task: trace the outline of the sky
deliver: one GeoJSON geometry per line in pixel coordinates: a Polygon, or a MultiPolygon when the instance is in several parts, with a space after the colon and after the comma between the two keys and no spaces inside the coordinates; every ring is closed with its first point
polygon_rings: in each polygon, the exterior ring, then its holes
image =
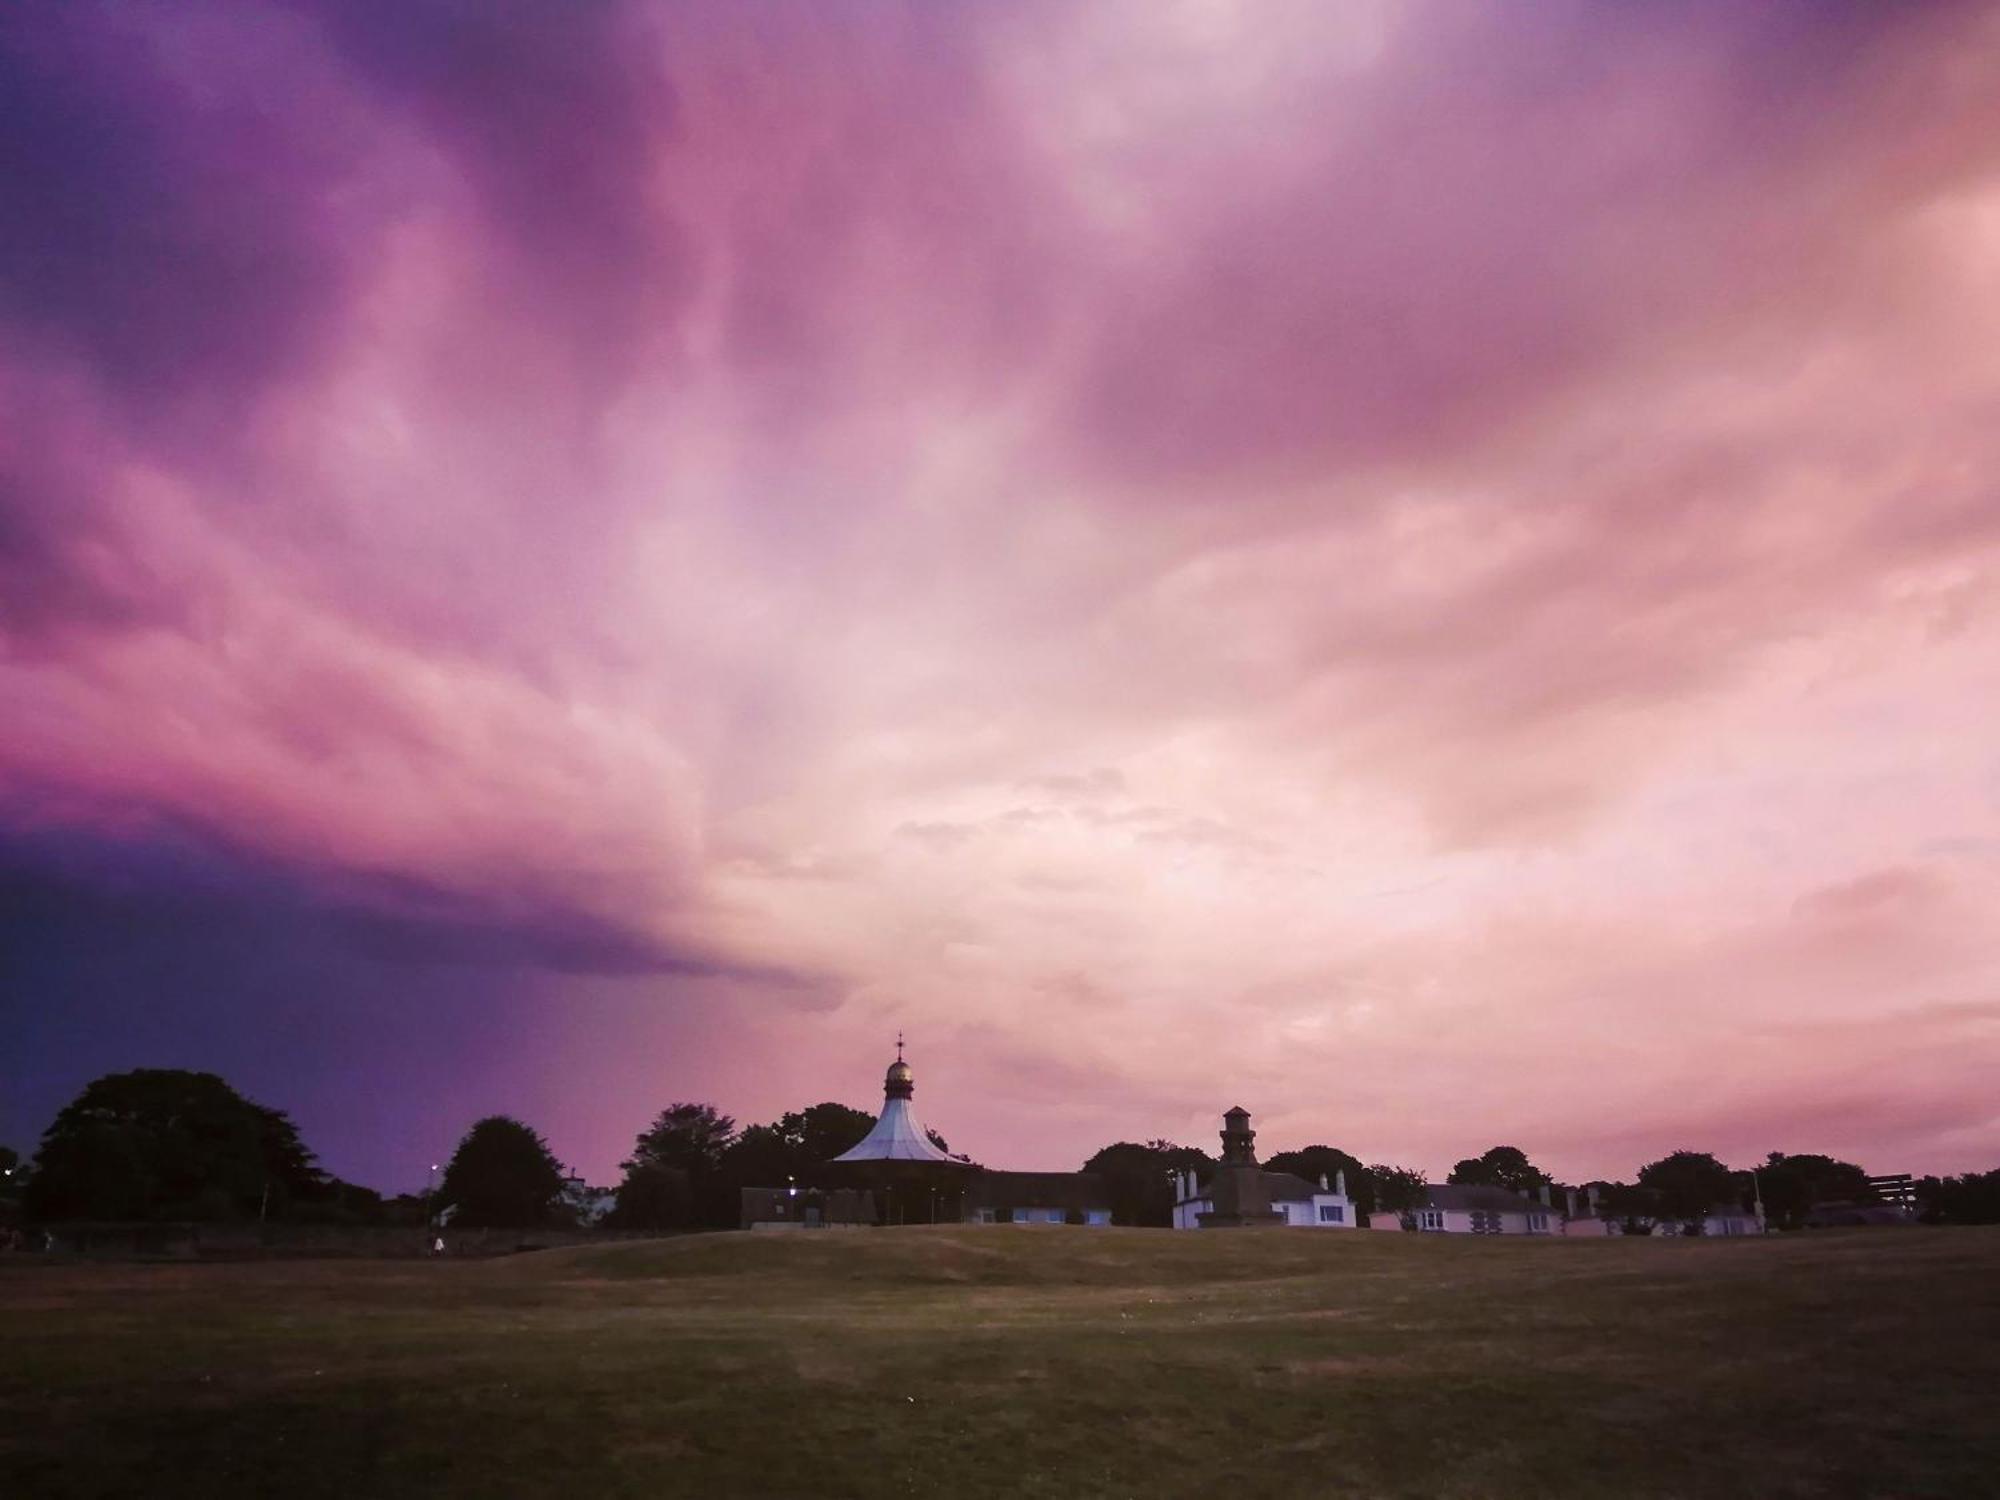
{"type": "Polygon", "coordinates": [[[302,3],[7,6],[0,23],[0,1141],[24,1149],[89,1078],[136,1066],[206,1068],[294,1118],[331,1171],[407,1191],[480,1114],[518,1114],[595,1182],[667,1103],[710,1100],[745,1124],[826,1098],[872,1108],[901,1030],[926,1121],[989,1166],[1068,1169],[1110,1140],[1214,1141],[1224,1107],[1250,1108],[1266,1151],[1318,1142],[1432,1172],[1505,1141],[1564,1178],[1623,1177],[1669,1150],[1830,1152],[1887,1173],[2000,1167],[2000,12],[1967,4],[1198,4],[302,3]]]}

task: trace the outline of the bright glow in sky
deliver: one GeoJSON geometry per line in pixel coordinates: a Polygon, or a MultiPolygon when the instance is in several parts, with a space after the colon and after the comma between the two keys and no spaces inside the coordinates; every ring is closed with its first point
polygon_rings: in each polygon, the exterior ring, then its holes
{"type": "Polygon", "coordinates": [[[1506,1140],[1566,1176],[1621,1175],[1668,1149],[1834,1151],[1881,1171],[1986,1169],[2000,1153],[2000,16],[1981,6],[670,5],[341,4],[47,7],[0,20],[0,994],[10,1036],[3,1137],[22,1147],[89,1076],[137,1064],[209,1067],[296,1116],[331,1168],[391,1189],[412,1185],[478,1112],[519,1112],[598,1180],[659,1106],[708,1098],[747,1122],[829,1096],[873,1108],[896,1030],[907,1030],[925,1119],[990,1165],[1068,1167],[1108,1140],[1168,1135],[1212,1147],[1224,1106],[1250,1107],[1267,1150],[1316,1141],[1433,1170],[1506,1140]]]}

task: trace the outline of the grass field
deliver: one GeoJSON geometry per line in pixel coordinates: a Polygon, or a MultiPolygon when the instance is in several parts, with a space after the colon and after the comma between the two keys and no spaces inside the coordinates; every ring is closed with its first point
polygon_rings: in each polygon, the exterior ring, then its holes
{"type": "Polygon", "coordinates": [[[13,1496],[876,1496],[880,1495],[1967,1496],[2000,1494],[2000,1230],[1907,1230],[1722,1241],[1487,1240],[1330,1233],[1213,1234],[992,1227],[792,1236],[739,1234],[544,1252],[499,1261],[146,1265],[0,1264],[0,1495],[13,1496]]]}

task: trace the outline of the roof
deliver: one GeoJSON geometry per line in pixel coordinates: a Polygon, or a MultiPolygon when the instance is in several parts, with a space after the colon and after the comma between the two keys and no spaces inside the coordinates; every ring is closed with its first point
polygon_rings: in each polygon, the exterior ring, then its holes
{"type": "MultiPolygon", "coordinates": [[[[1332,1195],[1332,1189],[1323,1189],[1293,1173],[1262,1170],[1261,1175],[1269,1197],[1274,1201],[1308,1201],[1322,1192],[1332,1195]]],[[[1185,1201],[1202,1201],[1210,1199],[1213,1188],[1213,1178],[1198,1186],[1194,1199],[1185,1201]]]]}
{"type": "Polygon", "coordinates": [[[1275,1201],[1307,1201],[1320,1191],[1316,1184],[1311,1183],[1293,1173],[1264,1170],[1262,1174],[1265,1186],[1271,1199],[1275,1201]]]}
{"type": "Polygon", "coordinates": [[[893,1097],[886,1100],[881,1114],[867,1136],[853,1148],[832,1160],[839,1163],[891,1160],[914,1161],[963,1166],[960,1162],[931,1144],[907,1099],[893,1097]]]}
{"type": "Polygon", "coordinates": [[[1025,1172],[985,1170],[972,1180],[967,1191],[967,1206],[999,1208],[1033,1207],[1081,1210],[1110,1208],[1110,1194],[1101,1175],[1093,1172],[1025,1172]]]}
{"type": "Polygon", "coordinates": [[[1533,1198],[1497,1186],[1462,1184],[1426,1184],[1425,1207],[1438,1210],[1513,1213],[1555,1213],[1560,1211],[1533,1198]]]}

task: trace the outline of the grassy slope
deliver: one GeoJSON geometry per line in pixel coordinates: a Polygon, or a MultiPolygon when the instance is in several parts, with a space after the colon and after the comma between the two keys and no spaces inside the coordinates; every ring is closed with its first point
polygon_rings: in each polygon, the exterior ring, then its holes
{"type": "Polygon", "coordinates": [[[1328,1233],[1210,1234],[994,1227],[794,1236],[738,1235],[555,1251],[490,1263],[311,1263],[117,1267],[0,1265],[0,1494],[577,1495],[1188,1494],[1528,1496],[1991,1494],[2000,1470],[2000,1231],[1857,1232],[1759,1241],[1500,1241],[1328,1233]]]}

